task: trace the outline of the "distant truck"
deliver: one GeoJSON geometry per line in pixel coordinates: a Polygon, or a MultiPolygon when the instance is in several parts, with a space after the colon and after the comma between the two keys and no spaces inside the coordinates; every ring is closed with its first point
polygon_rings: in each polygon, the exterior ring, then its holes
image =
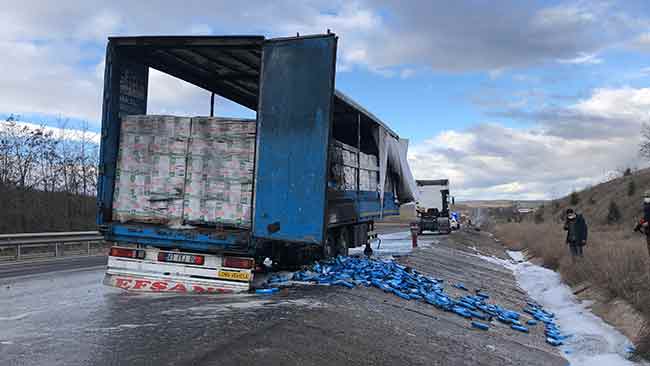
{"type": "Polygon", "coordinates": [[[406,159],[406,142],[371,113],[334,88],[337,37],[331,33],[313,36],[270,39],[260,36],[109,37],[105,67],[98,193],[98,225],[107,242],[112,243],[104,283],[127,290],[163,292],[223,293],[249,290],[255,269],[269,264],[283,266],[299,265],[315,259],[347,254],[349,248],[368,245],[377,219],[399,214],[399,204],[415,201],[416,190],[406,159]],[[153,68],[212,92],[211,105],[216,93],[256,112],[255,119],[147,115],[149,68],[153,68]]]}
{"type": "Polygon", "coordinates": [[[426,231],[449,234],[452,230],[450,219],[449,206],[449,183],[448,179],[441,179],[437,180],[416,180],[418,195],[418,200],[416,203],[416,208],[418,228],[418,232],[421,234],[426,231]]]}

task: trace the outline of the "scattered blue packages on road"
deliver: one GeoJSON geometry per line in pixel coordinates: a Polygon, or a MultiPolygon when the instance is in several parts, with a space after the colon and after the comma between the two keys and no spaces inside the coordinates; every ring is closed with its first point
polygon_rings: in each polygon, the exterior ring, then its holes
{"type": "Polygon", "coordinates": [[[529,331],[530,330],[526,327],[519,325],[514,324],[510,326],[512,327],[510,328],[517,330],[521,332],[528,333],[529,331]]]}
{"type": "MultiPolygon", "coordinates": [[[[415,300],[430,304],[441,310],[454,313],[460,316],[471,320],[475,319],[491,323],[494,318],[520,332],[529,333],[529,328],[523,325],[534,326],[540,322],[544,323],[546,339],[547,343],[556,346],[562,345],[568,335],[563,335],[555,323],[555,314],[544,310],[542,306],[533,302],[527,302],[527,306],[523,308],[523,313],[527,313],[532,319],[524,320],[521,313],[505,308],[499,305],[486,302],[491,296],[478,287],[473,295],[463,283],[455,283],[452,287],[471,293],[457,297],[453,297],[444,292],[443,279],[424,276],[413,269],[399,264],[391,260],[380,260],[363,257],[348,257],[340,256],[333,259],[316,263],[306,270],[295,272],[292,277],[273,275],[268,282],[271,286],[278,285],[289,280],[313,282],[326,285],[343,286],[349,288],[360,286],[375,287],[387,293],[391,293],[406,300],[415,300]]],[[[489,330],[488,324],[472,320],[471,327],[483,330],[489,330]]],[[[258,293],[268,294],[270,289],[259,289],[258,293]]]]}
{"type": "Polygon", "coordinates": [[[490,327],[486,324],[480,322],[472,321],[471,323],[472,327],[482,330],[488,330],[489,328],[490,327]]]}
{"type": "Polygon", "coordinates": [[[454,287],[465,291],[469,291],[469,289],[468,288],[463,285],[465,284],[459,283],[455,285],[453,285],[454,287]]]}
{"type": "Polygon", "coordinates": [[[277,288],[266,288],[262,289],[257,289],[255,292],[258,294],[271,294],[279,291],[279,289],[277,288]]]}

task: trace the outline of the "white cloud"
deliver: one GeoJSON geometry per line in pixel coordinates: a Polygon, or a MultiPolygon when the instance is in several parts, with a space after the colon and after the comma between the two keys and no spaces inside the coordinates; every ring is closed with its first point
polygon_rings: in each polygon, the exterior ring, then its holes
{"type": "Polygon", "coordinates": [[[584,64],[589,65],[600,64],[604,61],[602,59],[598,58],[596,54],[590,54],[581,52],[579,55],[573,58],[565,59],[558,59],[558,63],[569,64],[584,64]]]}
{"type": "Polygon", "coordinates": [[[148,98],[148,109],[147,113],[152,114],[193,115],[208,115],[210,107],[210,92],[161,72],[154,69],[150,69],[149,81],[150,91],[148,98]]]}
{"type": "Polygon", "coordinates": [[[83,59],[79,49],[67,45],[63,42],[49,42],[42,44],[19,41],[0,41],[0,71],[0,96],[0,111],[11,113],[30,113],[34,112],[73,117],[94,121],[98,120],[98,112],[101,107],[101,96],[102,84],[95,76],[94,66],[89,72],[74,66],[83,59]]]}
{"type": "MultiPolygon", "coordinates": [[[[101,107],[101,66],[106,39],[110,35],[226,33],[231,34],[259,33],[269,36],[322,33],[329,29],[339,35],[338,70],[343,71],[361,67],[388,77],[410,77],[414,71],[426,67],[439,71],[484,71],[495,77],[503,70],[557,59],[588,63],[599,62],[594,53],[625,38],[631,27],[641,27],[634,17],[613,12],[607,4],[599,1],[576,2],[550,7],[535,7],[513,0],[496,3],[456,2],[442,6],[435,2],[371,1],[359,0],[324,3],[313,1],[296,2],[287,0],[250,2],[222,1],[206,2],[198,0],[160,2],[153,12],[149,3],[120,0],[108,2],[94,0],[70,1],[64,6],[56,2],[24,0],[5,7],[0,14],[0,70],[1,111],[23,113],[29,112],[52,113],[98,121],[101,107]]],[[[649,36],[640,36],[638,42],[645,43],[649,36]]],[[[186,104],[199,103],[187,99],[186,104]]]]}
{"type": "Polygon", "coordinates": [[[400,78],[405,79],[409,78],[415,75],[417,71],[411,68],[405,68],[400,71],[400,78]]]}
{"type": "Polygon", "coordinates": [[[504,70],[505,69],[500,68],[498,69],[496,69],[488,71],[488,75],[491,80],[495,80],[497,79],[503,74],[504,70]]]}
{"type": "Polygon", "coordinates": [[[650,52],[650,32],[648,32],[640,35],[635,39],[631,42],[632,46],[642,51],[649,52],[650,52]]]}
{"type": "MultiPolygon", "coordinates": [[[[87,141],[96,144],[100,144],[101,135],[98,133],[77,129],[65,128],[65,121],[62,121],[61,126],[57,127],[47,126],[43,126],[35,123],[23,121],[15,121],[15,124],[20,127],[26,127],[27,129],[32,131],[41,130],[46,133],[51,133],[54,137],[62,140],[77,141],[87,141]]],[[[0,129],[6,128],[6,121],[0,121],[0,129]]]]}
{"type": "MultiPolygon", "coordinates": [[[[533,199],[548,198],[552,195],[566,193],[573,189],[600,182],[614,170],[627,167],[648,165],[638,155],[640,127],[642,123],[650,121],[650,88],[642,89],[623,88],[619,89],[597,89],[587,98],[568,108],[572,117],[579,115],[584,120],[593,120],[604,133],[594,134],[578,125],[573,125],[574,133],[558,133],[555,128],[564,128],[563,120],[549,121],[524,129],[509,128],[497,123],[486,123],[461,131],[445,131],[422,143],[412,146],[409,155],[409,162],[417,179],[449,177],[456,196],[460,198],[490,198],[533,199]]],[[[557,112],[556,117],[561,119],[563,114],[557,112]]]]}
{"type": "Polygon", "coordinates": [[[608,118],[625,119],[636,121],[639,123],[650,122],[650,88],[633,88],[628,87],[617,89],[596,89],[589,99],[578,102],[573,108],[587,115],[600,116],[608,118]]]}
{"type": "Polygon", "coordinates": [[[650,67],[645,67],[640,70],[639,75],[643,77],[650,77],[650,67]]]}

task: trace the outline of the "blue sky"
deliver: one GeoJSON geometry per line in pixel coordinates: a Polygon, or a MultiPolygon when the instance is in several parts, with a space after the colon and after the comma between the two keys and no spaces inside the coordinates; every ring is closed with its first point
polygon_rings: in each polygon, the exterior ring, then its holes
{"type": "MultiPolygon", "coordinates": [[[[357,100],[410,141],[409,161],[416,178],[449,178],[458,198],[549,198],[602,181],[620,168],[648,166],[638,155],[639,134],[642,124],[650,121],[650,5],[644,0],[619,2],[592,0],[562,1],[458,1],[444,4],[428,1],[301,1],[248,2],[216,1],[158,2],[154,7],[142,2],[67,1],[65,6],[28,0],[13,4],[0,15],[0,52],[0,119],[17,114],[23,120],[57,126],[64,121],[67,128],[99,129],[104,50],[108,35],[203,34],[262,34],[270,37],[316,33],[330,29],[339,36],[336,87],[357,100]]],[[[208,114],[208,93],[157,72],[151,72],[149,113],[208,114]]],[[[217,105],[218,115],[251,116],[251,112],[221,99],[217,105]]]]}

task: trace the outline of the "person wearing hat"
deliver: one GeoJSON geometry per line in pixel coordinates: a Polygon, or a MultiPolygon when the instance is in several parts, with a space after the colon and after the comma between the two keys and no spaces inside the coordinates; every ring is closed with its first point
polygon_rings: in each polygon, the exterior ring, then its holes
{"type": "Polygon", "coordinates": [[[586,222],[584,218],[581,214],[576,214],[574,209],[570,208],[566,210],[566,219],[564,229],[567,233],[566,242],[569,246],[573,261],[575,262],[577,257],[583,257],[583,248],[586,244],[588,234],[588,230],[586,222]]]}
{"type": "Polygon", "coordinates": [[[646,241],[648,248],[648,252],[650,256],[650,226],[649,228],[650,220],[650,190],[646,190],[644,194],[643,207],[643,217],[635,226],[634,230],[646,235],[646,241]]]}

